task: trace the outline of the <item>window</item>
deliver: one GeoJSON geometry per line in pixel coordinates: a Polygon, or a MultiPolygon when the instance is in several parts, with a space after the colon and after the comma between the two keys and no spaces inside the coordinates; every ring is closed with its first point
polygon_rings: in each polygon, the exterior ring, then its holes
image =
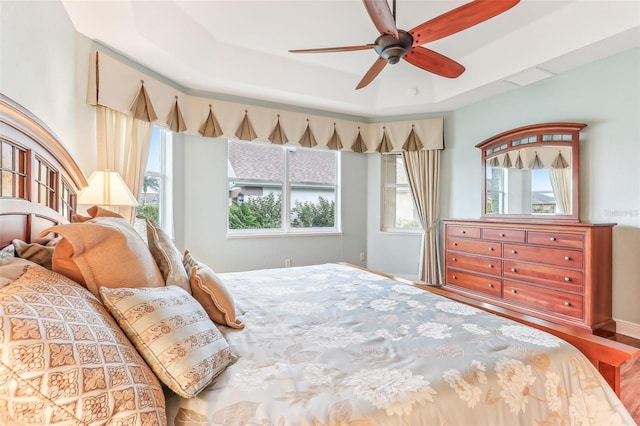
{"type": "MultiPolygon", "coordinates": [[[[137,213],[151,218],[157,222],[169,235],[173,235],[172,200],[172,132],[154,125],[152,132],[152,136],[147,163],[146,171],[138,199],[139,205],[137,209],[137,213]]],[[[136,219],[136,227],[139,231],[144,230],[144,222],[136,219]]],[[[145,236],[145,231],[140,233],[145,236]]]]}
{"type": "Polygon", "coordinates": [[[228,229],[231,234],[256,233],[339,232],[339,153],[332,151],[266,144],[234,140],[228,141],[228,229]]]}
{"type": "Polygon", "coordinates": [[[554,214],[556,211],[556,201],[551,182],[550,170],[548,169],[531,170],[532,182],[531,212],[534,214],[554,214]]]}
{"type": "Polygon", "coordinates": [[[556,199],[552,187],[549,169],[522,169],[498,167],[486,167],[486,214],[552,214],[556,212],[556,199]]]}
{"type": "Polygon", "coordinates": [[[422,229],[409,186],[403,159],[401,154],[382,154],[382,204],[381,229],[384,231],[414,231],[422,229]]]}
{"type": "Polygon", "coordinates": [[[486,210],[487,214],[501,212],[505,212],[506,208],[504,200],[506,199],[506,189],[508,186],[508,174],[504,172],[508,169],[504,168],[492,167],[487,167],[486,172],[486,210]]]}

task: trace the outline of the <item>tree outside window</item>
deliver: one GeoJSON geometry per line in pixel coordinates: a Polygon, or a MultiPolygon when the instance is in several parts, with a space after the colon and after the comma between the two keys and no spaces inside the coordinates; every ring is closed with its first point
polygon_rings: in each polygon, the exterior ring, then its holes
{"type": "Polygon", "coordinates": [[[228,204],[228,228],[231,233],[282,232],[322,232],[338,230],[337,212],[338,180],[338,166],[339,156],[337,152],[265,144],[233,140],[229,141],[228,164],[228,204]]]}

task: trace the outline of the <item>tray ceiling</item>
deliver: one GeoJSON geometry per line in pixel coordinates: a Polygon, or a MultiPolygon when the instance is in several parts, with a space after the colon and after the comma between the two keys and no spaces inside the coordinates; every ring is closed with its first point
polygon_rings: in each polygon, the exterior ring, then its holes
{"type": "MultiPolygon", "coordinates": [[[[566,72],[576,67],[640,45],[640,2],[636,0],[526,0],[504,13],[476,26],[425,46],[452,58],[467,68],[458,79],[448,79],[425,72],[404,61],[385,68],[371,85],[356,92],[355,86],[378,56],[373,50],[314,54],[291,54],[288,49],[342,46],[372,43],[378,34],[360,0],[206,1],[169,0],[165,1],[91,1],[61,0],[77,31],[176,83],[188,91],[213,96],[234,96],[369,118],[411,115],[451,110],[490,96],[566,72]]],[[[397,0],[397,26],[406,30],[465,3],[457,0],[397,0]]]]}

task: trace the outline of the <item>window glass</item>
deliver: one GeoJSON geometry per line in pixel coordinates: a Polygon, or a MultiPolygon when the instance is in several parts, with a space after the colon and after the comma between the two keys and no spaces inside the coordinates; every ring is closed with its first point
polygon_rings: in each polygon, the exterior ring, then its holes
{"type": "Polygon", "coordinates": [[[289,173],[291,209],[290,214],[290,222],[292,228],[335,228],[336,190],[336,154],[332,151],[322,151],[318,150],[287,148],[289,173]]]}
{"type": "Polygon", "coordinates": [[[507,175],[504,168],[493,167],[491,168],[487,168],[486,193],[486,213],[492,213],[503,212],[505,209],[504,203],[505,195],[505,189],[503,186],[507,179],[507,175]]]}
{"type": "Polygon", "coordinates": [[[422,229],[410,190],[402,156],[399,154],[382,154],[382,202],[381,229],[384,231],[398,231],[405,230],[414,231],[422,229]]]}
{"type": "MultiPolygon", "coordinates": [[[[137,214],[146,216],[157,222],[169,235],[173,235],[172,210],[172,132],[155,125],[152,130],[152,136],[145,174],[138,199],[137,214]]],[[[136,218],[135,227],[142,236],[146,235],[144,222],[136,218]]]]}
{"type": "Polygon", "coordinates": [[[554,193],[551,184],[550,172],[549,169],[537,169],[532,171],[532,190],[531,211],[535,214],[554,214],[556,211],[556,202],[554,193]]]}
{"type": "Polygon", "coordinates": [[[307,231],[338,230],[336,218],[338,193],[338,156],[337,152],[283,146],[234,140],[229,140],[228,145],[228,228],[231,233],[272,232],[299,232],[302,227],[307,231]]]}
{"type": "Polygon", "coordinates": [[[284,152],[281,146],[253,143],[242,141],[229,141],[228,148],[229,209],[228,214],[228,228],[232,230],[282,229],[282,210],[284,178],[284,152]]]}

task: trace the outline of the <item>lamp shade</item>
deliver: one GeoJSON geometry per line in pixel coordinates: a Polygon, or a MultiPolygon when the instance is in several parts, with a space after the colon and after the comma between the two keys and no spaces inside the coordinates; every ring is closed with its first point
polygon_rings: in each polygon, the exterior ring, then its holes
{"type": "Polygon", "coordinates": [[[88,186],[82,189],[78,195],[78,204],[87,205],[114,206],[127,206],[134,207],[138,205],[137,201],[118,172],[108,170],[94,171],[88,180],[88,186]]]}

